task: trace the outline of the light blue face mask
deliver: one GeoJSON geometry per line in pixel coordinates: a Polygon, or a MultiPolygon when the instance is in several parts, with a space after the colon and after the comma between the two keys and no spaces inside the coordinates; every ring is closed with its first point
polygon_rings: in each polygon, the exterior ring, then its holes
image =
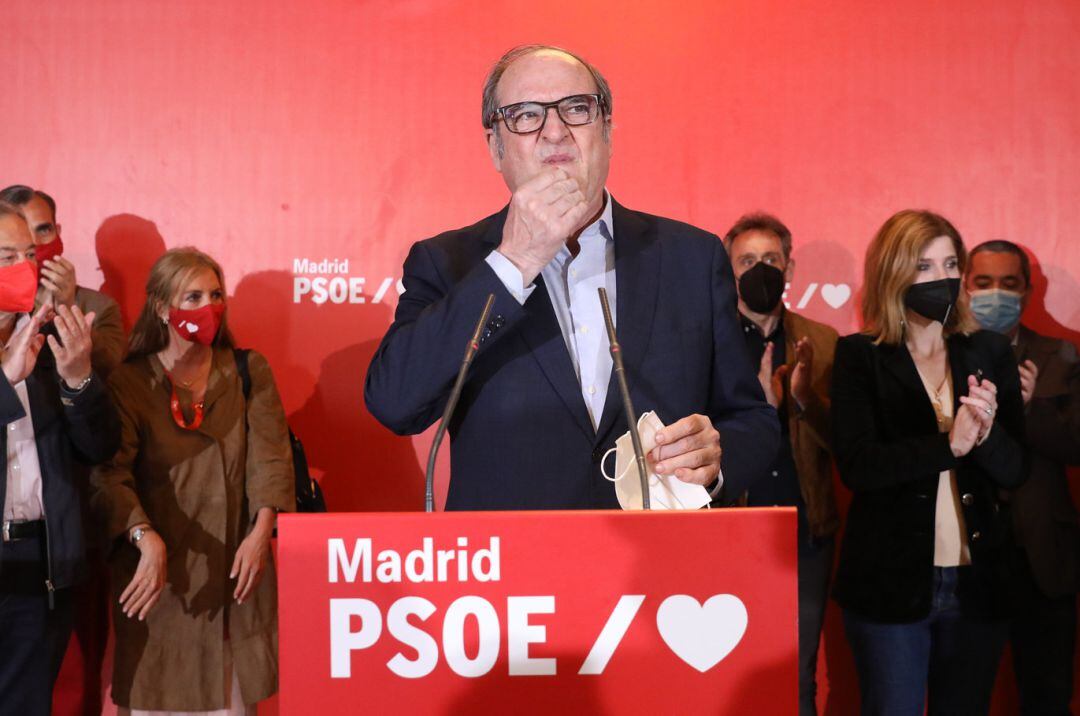
{"type": "Polygon", "coordinates": [[[1023,295],[1016,292],[999,289],[991,289],[970,292],[970,307],[975,317],[982,328],[1004,334],[1008,333],[1019,323],[1023,309],[1023,295]]]}

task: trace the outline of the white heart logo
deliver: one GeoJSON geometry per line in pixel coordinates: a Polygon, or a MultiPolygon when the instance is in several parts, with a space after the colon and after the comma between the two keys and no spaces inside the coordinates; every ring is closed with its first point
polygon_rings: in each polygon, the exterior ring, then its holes
{"type": "Polygon", "coordinates": [[[846,303],[849,299],[851,295],[851,288],[846,284],[824,284],[821,289],[821,294],[823,298],[832,308],[837,309],[846,303]]]}
{"type": "Polygon", "coordinates": [[[706,672],[726,657],[740,642],[748,626],[748,613],[744,604],[738,597],[728,594],[713,595],[702,605],[693,597],[686,595],[673,595],[664,600],[657,612],[657,626],[660,634],[667,645],[678,657],[702,673],[706,672]]]}
{"type": "Polygon", "coordinates": [[[182,325],[184,329],[191,334],[197,333],[199,329],[198,325],[190,322],[186,322],[182,325]]]}

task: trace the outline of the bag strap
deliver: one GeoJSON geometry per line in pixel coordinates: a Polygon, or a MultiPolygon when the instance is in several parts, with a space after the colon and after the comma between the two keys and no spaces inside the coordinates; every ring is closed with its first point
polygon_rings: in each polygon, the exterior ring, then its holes
{"type": "Polygon", "coordinates": [[[236,366],[242,382],[242,390],[246,403],[250,398],[251,394],[252,384],[249,368],[248,361],[250,349],[233,348],[233,352],[236,366]]]}

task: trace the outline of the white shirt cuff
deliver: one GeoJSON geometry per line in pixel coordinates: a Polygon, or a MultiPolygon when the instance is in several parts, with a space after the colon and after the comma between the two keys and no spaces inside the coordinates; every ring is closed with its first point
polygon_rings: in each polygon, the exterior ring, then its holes
{"type": "Polygon", "coordinates": [[[519,304],[523,305],[536,287],[535,283],[527,287],[524,286],[523,277],[519,269],[506,257],[497,250],[493,250],[485,259],[486,263],[490,266],[506,288],[519,304]]]}

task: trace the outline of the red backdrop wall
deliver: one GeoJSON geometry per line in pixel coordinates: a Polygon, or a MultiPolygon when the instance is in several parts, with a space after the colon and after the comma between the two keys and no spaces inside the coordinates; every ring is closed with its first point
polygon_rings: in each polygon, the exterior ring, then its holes
{"type": "MultiPolygon", "coordinates": [[[[230,283],[230,319],[241,342],[265,352],[274,366],[286,407],[333,508],[343,510],[415,509],[421,503],[422,460],[430,438],[395,438],[362,408],[362,381],[368,360],[392,316],[401,262],[411,242],[490,214],[506,201],[506,189],[488,160],[479,123],[480,85],[492,60],[513,44],[544,41],[577,49],[605,71],[615,92],[615,156],[608,188],[627,206],[679,218],[721,233],[745,210],[769,209],[795,231],[797,270],[787,299],[806,314],[848,332],[857,326],[854,305],[865,244],[888,214],[905,207],[931,207],[953,219],[969,244],[1004,236],[1029,246],[1038,262],[1036,296],[1026,321],[1045,332],[1077,338],[1080,327],[1080,246],[1069,234],[1080,222],[1080,5],[1069,0],[880,4],[845,0],[825,4],[770,1],[602,3],[505,5],[451,0],[148,3],[136,0],[8,1],[3,10],[4,79],[0,91],[0,182],[38,185],[56,196],[66,244],[84,286],[101,287],[121,301],[129,325],[139,307],[147,267],[164,248],[194,243],[222,260],[230,283]],[[302,290],[306,280],[340,276],[354,293],[320,303],[302,290]],[[341,274],[303,274],[302,259],[348,261],[341,274]]],[[[822,669],[828,714],[851,713],[857,687],[836,614],[830,611],[822,669]]],[[[998,709],[1012,709],[1011,679],[1005,678],[998,709]]],[[[439,488],[444,490],[448,464],[442,461],[439,488]]]]}

